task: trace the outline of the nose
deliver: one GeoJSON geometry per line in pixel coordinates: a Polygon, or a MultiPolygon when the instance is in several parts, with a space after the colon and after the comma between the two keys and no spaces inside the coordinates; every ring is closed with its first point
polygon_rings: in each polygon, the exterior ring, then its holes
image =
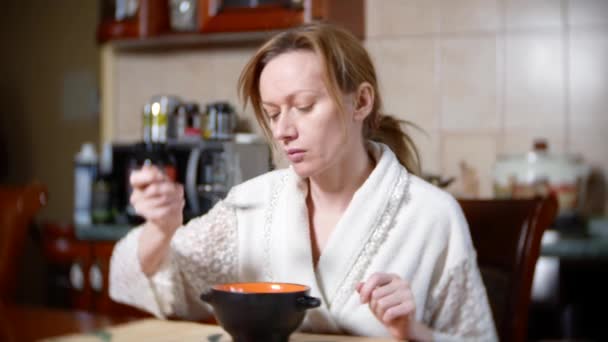
{"type": "Polygon", "coordinates": [[[279,141],[290,141],[297,138],[297,130],[292,118],[291,117],[290,112],[286,111],[286,112],[280,114],[276,121],[271,125],[273,133],[275,139],[279,141]]]}

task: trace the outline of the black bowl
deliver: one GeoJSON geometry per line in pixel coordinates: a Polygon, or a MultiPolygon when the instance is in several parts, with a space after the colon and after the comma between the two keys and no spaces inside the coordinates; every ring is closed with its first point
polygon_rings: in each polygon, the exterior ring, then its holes
{"type": "Polygon", "coordinates": [[[213,306],[216,319],[226,332],[230,334],[234,342],[251,342],[255,341],[276,342],[286,342],[293,331],[298,328],[304,318],[306,309],[318,307],[321,303],[319,299],[308,295],[310,290],[309,286],[286,283],[269,283],[257,282],[255,283],[231,283],[215,285],[208,291],[201,294],[201,299],[213,306]]]}

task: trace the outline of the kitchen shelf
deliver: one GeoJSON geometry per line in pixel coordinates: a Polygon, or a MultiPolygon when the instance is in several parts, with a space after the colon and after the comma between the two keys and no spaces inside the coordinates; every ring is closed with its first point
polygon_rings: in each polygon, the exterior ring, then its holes
{"type": "Polygon", "coordinates": [[[144,38],[132,38],[113,40],[106,43],[112,45],[116,51],[128,52],[129,51],[138,51],[161,50],[168,49],[173,50],[183,48],[206,47],[223,46],[221,47],[231,46],[258,45],[281,31],[279,30],[270,30],[268,31],[232,32],[200,34],[194,33],[170,34],[144,38]]]}

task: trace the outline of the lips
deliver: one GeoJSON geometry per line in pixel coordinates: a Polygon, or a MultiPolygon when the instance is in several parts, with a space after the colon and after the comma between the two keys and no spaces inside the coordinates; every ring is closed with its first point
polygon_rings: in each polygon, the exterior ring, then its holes
{"type": "Polygon", "coordinates": [[[288,159],[293,163],[297,163],[302,161],[304,158],[305,150],[296,148],[291,148],[291,149],[286,150],[288,159]]]}

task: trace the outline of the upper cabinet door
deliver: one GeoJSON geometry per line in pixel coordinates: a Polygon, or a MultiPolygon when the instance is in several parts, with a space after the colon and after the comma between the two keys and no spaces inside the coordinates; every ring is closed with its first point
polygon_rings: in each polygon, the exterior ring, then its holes
{"type": "Polygon", "coordinates": [[[169,14],[169,0],[101,0],[100,4],[100,21],[98,25],[97,36],[97,41],[103,43],[111,40],[128,39],[143,39],[167,34],[171,32],[169,14]]]}
{"type": "Polygon", "coordinates": [[[335,23],[348,29],[360,38],[364,38],[364,0],[198,0],[199,26],[199,32],[236,32],[268,30],[278,30],[297,26],[315,20],[320,20],[335,23]]]}
{"type": "Polygon", "coordinates": [[[326,21],[340,25],[348,29],[362,39],[364,35],[364,0],[103,0],[101,19],[98,32],[98,41],[102,43],[107,41],[119,39],[147,39],[161,36],[165,39],[172,36],[200,35],[216,33],[266,31],[281,30],[317,20],[326,21]]]}
{"type": "Polygon", "coordinates": [[[235,32],[269,30],[282,29],[297,26],[307,21],[307,16],[310,17],[311,10],[310,6],[304,6],[311,1],[284,0],[199,0],[199,32],[235,32]]]}

